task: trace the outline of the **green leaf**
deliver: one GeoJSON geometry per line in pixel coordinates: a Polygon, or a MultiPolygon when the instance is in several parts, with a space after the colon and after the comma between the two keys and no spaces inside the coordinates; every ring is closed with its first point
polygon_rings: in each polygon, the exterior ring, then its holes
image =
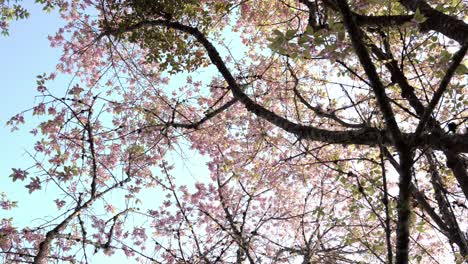
{"type": "Polygon", "coordinates": [[[465,64],[461,64],[457,67],[456,72],[457,74],[461,75],[468,74],[468,69],[466,65],[465,64]]]}
{"type": "Polygon", "coordinates": [[[285,37],[287,40],[291,40],[295,35],[297,31],[295,30],[287,30],[286,35],[285,33],[285,37]]]}
{"type": "Polygon", "coordinates": [[[340,183],[341,181],[344,185],[346,182],[346,178],[344,177],[340,177],[339,181],[340,179],[340,183]]]}
{"type": "Polygon", "coordinates": [[[298,45],[302,46],[303,48],[304,44],[305,44],[309,42],[309,36],[308,36],[304,34],[298,39],[298,45]]]}
{"type": "Polygon", "coordinates": [[[314,29],[312,27],[308,26],[307,25],[306,30],[304,33],[307,35],[313,36],[314,34],[314,29]]]}
{"type": "Polygon", "coordinates": [[[427,16],[426,18],[420,11],[419,8],[417,8],[413,19],[418,23],[422,23],[426,21],[427,20],[427,16]]]}
{"type": "Polygon", "coordinates": [[[281,36],[284,37],[283,33],[280,31],[276,29],[275,30],[274,29],[272,33],[277,36],[281,36]]]}

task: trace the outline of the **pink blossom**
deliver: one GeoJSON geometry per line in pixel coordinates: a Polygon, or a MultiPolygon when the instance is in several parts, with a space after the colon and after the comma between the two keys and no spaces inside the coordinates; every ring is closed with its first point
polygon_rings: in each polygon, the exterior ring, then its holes
{"type": "Polygon", "coordinates": [[[45,149],[43,144],[41,144],[43,143],[39,141],[35,143],[34,149],[38,152],[43,152],[45,149]]]}
{"type": "Polygon", "coordinates": [[[127,257],[131,257],[135,255],[135,253],[129,248],[125,246],[123,246],[122,249],[124,252],[124,253],[127,257]]]}
{"type": "Polygon", "coordinates": [[[113,205],[107,204],[105,206],[105,210],[108,212],[114,213],[116,210],[116,209],[113,205]]]}
{"type": "Polygon", "coordinates": [[[167,208],[171,206],[171,202],[168,200],[167,200],[163,202],[163,205],[167,208]]]}
{"type": "Polygon", "coordinates": [[[147,237],[146,233],[145,228],[141,228],[135,227],[132,234],[135,238],[139,238],[145,240],[147,239],[147,237]]]}
{"type": "Polygon", "coordinates": [[[37,87],[37,91],[43,93],[47,91],[47,88],[43,85],[38,85],[37,87]]]}
{"type": "Polygon", "coordinates": [[[64,200],[55,199],[54,202],[55,202],[58,209],[60,210],[66,203],[64,200]]]}
{"type": "Polygon", "coordinates": [[[53,107],[49,107],[48,110],[48,114],[51,115],[55,115],[57,113],[55,108],[53,107]]]}
{"type": "Polygon", "coordinates": [[[30,184],[24,186],[29,189],[29,193],[31,193],[37,190],[40,190],[41,188],[41,183],[39,177],[33,177],[35,178],[31,178],[31,180],[30,184]]]}
{"type": "Polygon", "coordinates": [[[19,179],[20,180],[22,181],[25,180],[25,179],[28,174],[28,172],[23,170],[19,169],[12,168],[13,173],[9,176],[13,179],[13,183],[14,182],[19,179]]]}
{"type": "Polygon", "coordinates": [[[12,201],[4,199],[3,198],[0,202],[0,207],[4,210],[11,210],[13,208],[17,207],[17,203],[16,201],[12,201]]]}

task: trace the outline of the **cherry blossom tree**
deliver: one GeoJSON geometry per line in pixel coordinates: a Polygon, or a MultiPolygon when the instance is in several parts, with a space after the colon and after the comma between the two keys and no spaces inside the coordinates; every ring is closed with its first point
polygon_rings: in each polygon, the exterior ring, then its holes
{"type": "MultiPolygon", "coordinates": [[[[108,255],[123,254],[138,261],[162,263],[409,263],[465,262],[468,258],[467,199],[468,194],[467,74],[468,25],[464,22],[467,6],[463,1],[417,0],[382,1],[346,0],[281,0],[275,1],[151,0],[50,0],[40,2],[48,8],[57,8],[67,24],[50,37],[51,46],[64,50],[55,73],[38,75],[37,90],[43,100],[31,109],[13,117],[8,123],[14,131],[28,119],[28,113],[39,117],[42,123],[31,132],[39,137],[31,157],[35,165],[30,168],[13,168],[11,176],[13,181],[23,182],[29,192],[42,192],[45,187],[58,189],[54,194],[57,211],[47,213],[56,217],[38,226],[18,227],[13,219],[2,219],[0,246],[2,261],[40,263],[55,262],[90,263],[93,254],[100,251],[108,255]],[[196,155],[206,157],[209,172],[196,182],[175,171],[181,162],[171,161],[170,155],[196,155]],[[65,95],[58,95],[47,86],[58,74],[75,75],[65,95]]],[[[2,195],[2,210],[9,210],[18,204],[2,195]]]]}

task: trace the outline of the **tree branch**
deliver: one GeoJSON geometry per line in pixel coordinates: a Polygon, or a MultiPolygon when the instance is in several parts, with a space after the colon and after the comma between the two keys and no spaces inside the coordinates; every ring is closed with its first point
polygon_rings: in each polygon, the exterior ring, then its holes
{"type": "Polygon", "coordinates": [[[129,175],[127,178],[119,182],[118,182],[102,192],[95,195],[91,197],[88,201],[81,205],[78,205],[76,209],[69,215],[59,224],[54,228],[46,233],[46,237],[39,245],[38,253],[36,255],[34,259],[34,264],[45,264],[47,260],[50,249],[50,246],[52,242],[68,224],[72,220],[79,215],[86,209],[90,207],[95,201],[107,193],[115,188],[119,187],[126,183],[130,181],[129,175]]]}
{"type": "MultiPolygon", "coordinates": [[[[345,131],[332,131],[295,123],[287,119],[280,116],[258,104],[248,97],[243,91],[240,86],[227,68],[216,49],[208,39],[196,28],[184,25],[178,22],[174,22],[165,20],[153,20],[149,21],[142,21],[126,28],[110,30],[104,31],[98,38],[108,35],[120,35],[141,28],[157,26],[161,26],[176,29],[191,35],[197,39],[206,49],[209,57],[218,70],[224,78],[233,94],[246,108],[250,112],[266,120],[280,128],[301,138],[310,140],[336,144],[347,144],[378,146],[380,136],[382,139],[382,144],[386,146],[392,146],[394,142],[390,131],[373,128],[370,127],[361,129],[345,131]]],[[[414,143],[414,147],[421,148],[429,146],[437,150],[452,149],[458,152],[468,153],[468,135],[463,134],[441,135],[433,133],[421,135],[418,140],[414,143]]],[[[402,133],[402,137],[406,142],[412,135],[412,134],[402,133]]]]}
{"type": "Polygon", "coordinates": [[[434,109],[439,102],[443,94],[446,90],[457,68],[460,64],[464,57],[468,49],[468,43],[465,43],[460,50],[455,53],[451,62],[437,90],[434,94],[432,99],[428,106],[427,106],[415,133],[415,138],[424,130],[425,126],[429,119],[434,109]]]}
{"type": "Polygon", "coordinates": [[[417,8],[428,19],[419,25],[420,29],[423,31],[433,30],[439,32],[452,39],[458,42],[462,45],[468,43],[468,24],[452,16],[447,15],[433,8],[423,0],[400,0],[399,2],[409,10],[416,12],[417,8]]]}
{"type": "Polygon", "coordinates": [[[356,24],[352,13],[350,10],[348,5],[345,0],[337,0],[336,3],[343,17],[344,24],[351,40],[353,47],[370,82],[386,124],[394,140],[395,144],[398,149],[404,149],[406,144],[403,141],[401,133],[396,122],[394,114],[387,96],[385,93],[385,89],[378,75],[374,64],[371,59],[368,51],[362,40],[362,33],[356,24]]]}

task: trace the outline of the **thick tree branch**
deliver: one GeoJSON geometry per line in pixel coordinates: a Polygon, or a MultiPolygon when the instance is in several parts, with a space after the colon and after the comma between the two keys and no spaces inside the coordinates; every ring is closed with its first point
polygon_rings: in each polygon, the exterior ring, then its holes
{"type": "Polygon", "coordinates": [[[356,23],[360,26],[378,26],[382,27],[393,26],[397,26],[402,25],[412,20],[414,16],[412,15],[399,15],[377,16],[370,16],[358,14],[353,12],[354,17],[355,15],[356,23]]]}
{"type": "MultiPolygon", "coordinates": [[[[295,123],[287,119],[280,116],[258,104],[248,97],[243,91],[240,86],[227,68],[216,49],[206,37],[196,28],[184,25],[178,22],[174,22],[165,20],[154,20],[140,22],[123,29],[109,30],[102,33],[100,37],[108,35],[118,35],[145,27],[161,26],[176,29],[191,35],[197,39],[205,48],[211,61],[218,69],[228,84],[233,94],[246,108],[250,112],[268,121],[282,129],[304,139],[336,144],[349,144],[377,146],[381,136],[383,145],[388,146],[393,146],[394,144],[390,131],[373,128],[367,128],[345,131],[332,131],[295,123]]],[[[414,147],[421,148],[429,146],[437,150],[452,149],[458,152],[468,153],[468,135],[463,134],[441,135],[433,133],[434,134],[424,134],[414,143],[414,147]]],[[[403,141],[409,140],[412,134],[402,133],[403,141]]]]}
{"type": "Polygon", "coordinates": [[[460,253],[464,256],[468,256],[468,245],[464,233],[461,231],[456,218],[453,212],[449,202],[446,196],[446,190],[443,183],[436,164],[436,156],[431,153],[425,155],[429,165],[431,177],[431,182],[433,187],[434,195],[438,204],[440,214],[445,223],[447,227],[447,232],[446,236],[450,239],[451,242],[457,244],[460,250],[460,253]]]}
{"type": "MultiPolygon", "coordinates": [[[[432,30],[440,33],[454,40],[463,45],[468,42],[468,24],[452,16],[447,15],[433,8],[423,0],[401,0],[399,2],[409,10],[414,12],[418,9],[428,19],[419,25],[420,31],[427,31],[432,30]]],[[[402,15],[380,16],[370,16],[362,15],[352,12],[356,19],[356,23],[359,25],[380,26],[398,26],[410,21],[411,21],[414,15],[402,15]]],[[[326,6],[336,11],[339,10],[334,0],[323,0],[326,6]]]]}
{"type": "Polygon", "coordinates": [[[468,25],[462,21],[452,16],[447,15],[433,8],[423,0],[400,0],[400,3],[408,9],[414,12],[419,9],[422,14],[428,19],[420,24],[420,29],[424,31],[433,30],[439,32],[463,45],[464,44],[468,43],[468,25]]]}
{"type": "Polygon", "coordinates": [[[446,154],[447,162],[447,167],[449,167],[452,171],[458,182],[464,194],[466,199],[468,199],[468,179],[467,166],[465,161],[458,155],[456,151],[450,150],[448,151],[444,151],[445,156],[446,154]]]}
{"type": "Polygon", "coordinates": [[[408,263],[409,253],[409,245],[411,218],[411,187],[413,164],[413,156],[412,151],[406,150],[399,151],[400,167],[399,187],[398,206],[398,214],[396,246],[396,257],[395,264],[404,264],[408,263]]]}

